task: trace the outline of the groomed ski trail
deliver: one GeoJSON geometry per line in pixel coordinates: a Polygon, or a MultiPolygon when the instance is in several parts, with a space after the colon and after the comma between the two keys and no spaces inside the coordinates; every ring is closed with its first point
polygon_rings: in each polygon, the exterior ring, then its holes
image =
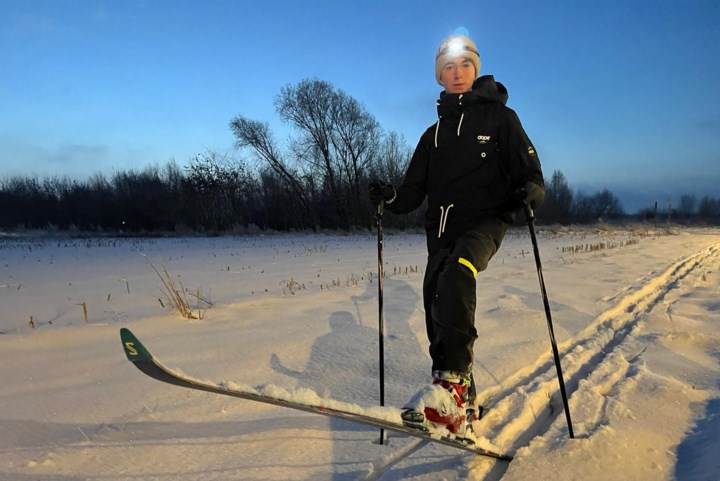
{"type": "MultiPolygon", "coordinates": [[[[618,300],[616,304],[599,315],[582,331],[559,345],[563,371],[572,413],[584,393],[582,387],[586,382],[597,393],[607,393],[630,376],[633,363],[642,353],[642,344],[629,342],[637,337],[638,326],[643,316],[657,306],[670,291],[677,287],[680,281],[708,262],[716,261],[720,244],[716,244],[695,254],[679,259],[658,275],[649,278],[633,292],[618,300]]],[[[552,426],[557,426],[557,437],[568,438],[552,354],[548,348],[548,353],[537,360],[534,364],[517,371],[497,386],[478,393],[479,400],[495,407],[477,425],[476,429],[504,451],[513,454],[530,443],[535,438],[548,432],[552,426]]],[[[480,481],[495,481],[501,479],[509,466],[472,458],[469,462],[469,478],[480,481]]],[[[597,412],[595,419],[572,419],[577,438],[586,437],[599,423],[601,413],[597,412]]]]}

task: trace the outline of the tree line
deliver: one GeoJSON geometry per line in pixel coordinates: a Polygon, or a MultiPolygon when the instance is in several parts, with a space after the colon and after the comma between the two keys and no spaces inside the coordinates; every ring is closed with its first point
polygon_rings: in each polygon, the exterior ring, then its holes
{"type": "MultiPolygon", "coordinates": [[[[84,181],[61,177],[36,178],[17,176],[0,179],[0,227],[4,229],[49,229],[118,232],[193,232],[212,233],[269,230],[281,231],[330,229],[334,230],[367,229],[373,225],[373,208],[368,202],[366,187],[369,181],[376,179],[399,185],[412,154],[412,148],[397,132],[386,132],[361,103],[330,83],[315,79],[308,79],[281,89],[274,102],[276,113],[293,130],[289,140],[281,143],[274,135],[268,123],[238,115],[228,123],[238,150],[237,155],[223,154],[210,150],[196,155],[181,166],[171,160],[166,165],[118,171],[109,176],[97,172],[84,181]]],[[[561,171],[555,171],[546,182],[546,203],[536,214],[539,222],[569,224],[626,218],[620,201],[608,189],[590,195],[572,191],[561,171]]],[[[706,222],[720,223],[720,201],[712,198],[697,199],[689,194],[681,199],[674,220],[698,218],[706,222]]],[[[384,221],[389,228],[422,227],[423,208],[408,216],[386,215],[384,221]]],[[[656,209],[638,213],[646,220],[663,214],[656,209]]]]}

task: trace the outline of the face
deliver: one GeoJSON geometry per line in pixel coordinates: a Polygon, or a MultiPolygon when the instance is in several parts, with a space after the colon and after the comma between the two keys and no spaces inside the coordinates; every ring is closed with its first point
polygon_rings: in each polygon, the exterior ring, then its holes
{"type": "Polygon", "coordinates": [[[475,79],[476,75],[474,64],[467,58],[459,57],[447,63],[443,69],[441,75],[441,83],[447,93],[453,94],[469,92],[472,88],[472,85],[475,79]]]}

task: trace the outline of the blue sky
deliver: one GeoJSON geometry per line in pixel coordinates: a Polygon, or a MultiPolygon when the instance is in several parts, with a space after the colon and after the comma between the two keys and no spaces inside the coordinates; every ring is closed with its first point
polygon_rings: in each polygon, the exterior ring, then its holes
{"type": "Polygon", "coordinates": [[[695,0],[553,1],[334,1],[32,0],[0,0],[0,175],[68,176],[84,180],[94,173],[162,165],[173,158],[182,166],[195,154],[209,149],[234,153],[229,121],[238,114],[268,122],[281,139],[288,133],[274,111],[273,100],[283,86],[311,77],[326,80],[362,102],[386,130],[399,131],[413,147],[424,129],[436,120],[435,101],[441,89],[434,81],[434,54],[438,44],[459,28],[465,29],[480,48],[483,74],[492,74],[510,89],[509,106],[517,111],[541,158],[546,177],[561,169],[572,187],[590,193],[607,187],[619,196],[628,211],[673,197],[675,205],[682,193],[720,197],[720,60],[720,2],[695,0]]]}

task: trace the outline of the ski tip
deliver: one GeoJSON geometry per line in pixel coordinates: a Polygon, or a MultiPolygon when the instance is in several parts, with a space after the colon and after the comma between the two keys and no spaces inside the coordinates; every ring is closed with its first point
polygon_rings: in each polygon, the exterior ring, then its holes
{"type": "Polygon", "coordinates": [[[129,361],[134,362],[152,360],[152,355],[129,329],[125,328],[120,328],[120,335],[124,351],[129,361]]]}

